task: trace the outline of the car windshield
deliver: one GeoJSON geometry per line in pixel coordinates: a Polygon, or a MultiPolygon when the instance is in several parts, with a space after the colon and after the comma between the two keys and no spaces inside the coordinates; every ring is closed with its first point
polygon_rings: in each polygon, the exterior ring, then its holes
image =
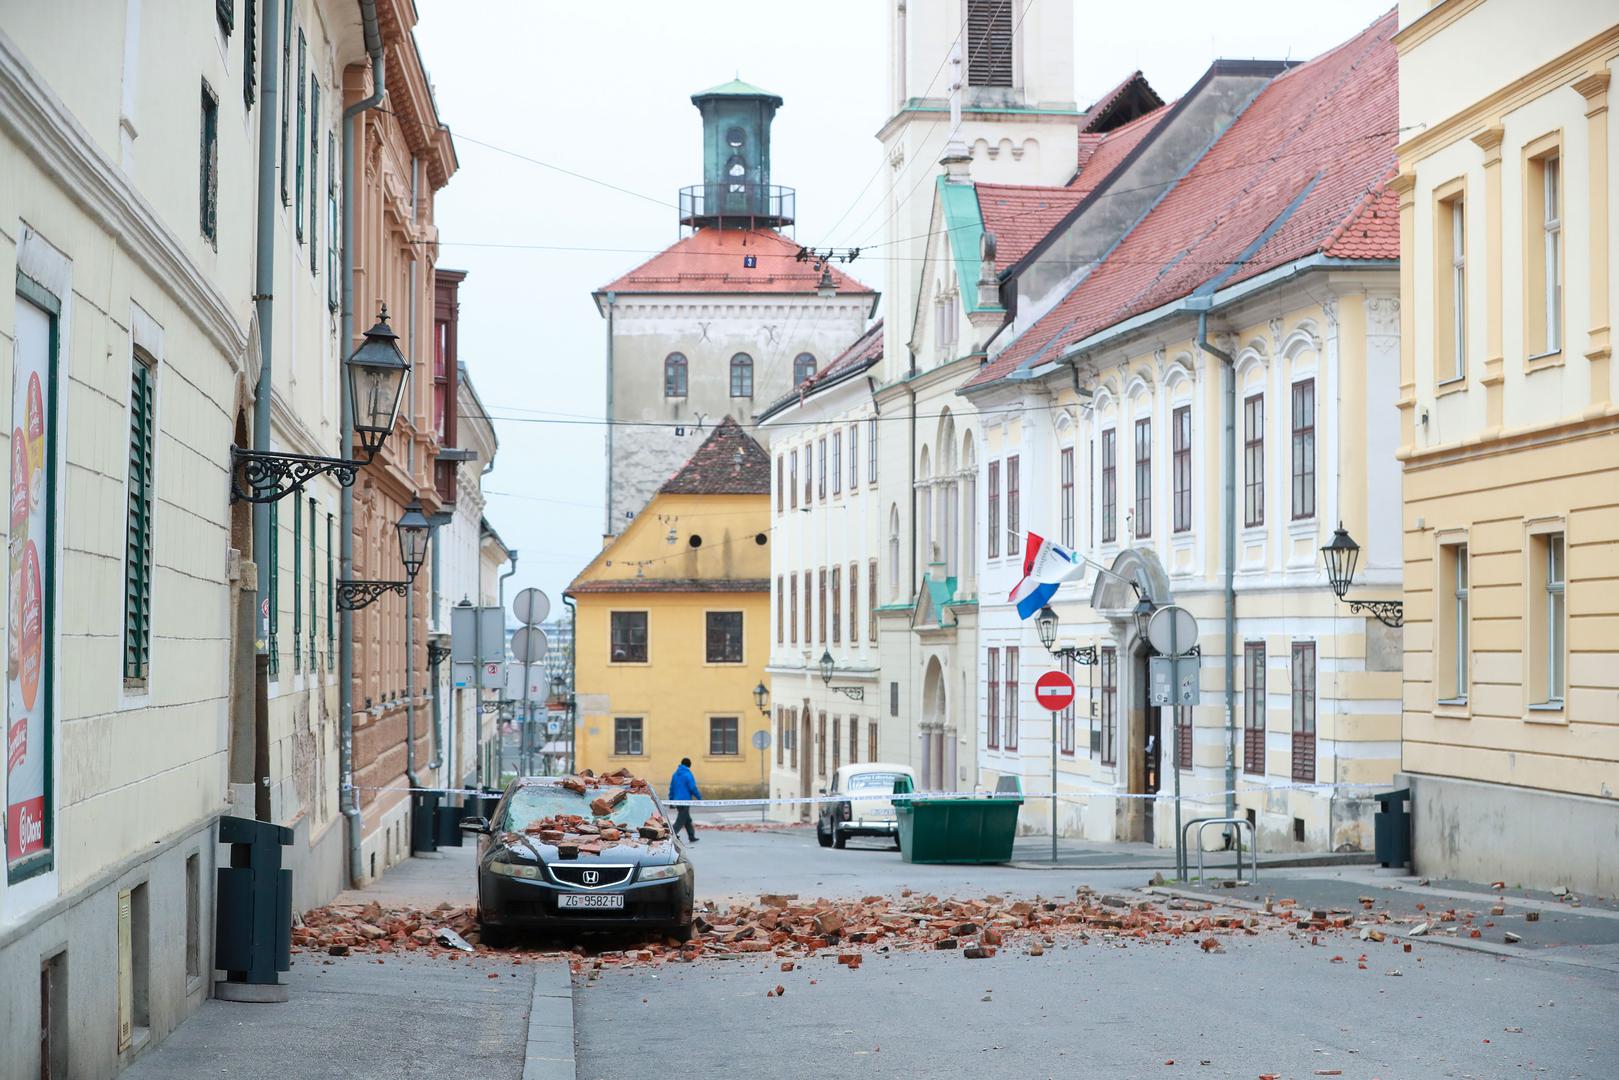
{"type": "Polygon", "coordinates": [[[888,772],[863,772],[854,774],[848,777],[848,790],[871,792],[877,791],[892,792],[899,774],[888,772]]]}
{"type": "MultiPolygon", "coordinates": [[[[590,810],[590,801],[601,794],[613,792],[614,788],[590,789],[584,796],[558,786],[536,785],[518,788],[509,798],[500,827],[506,831],[520,831],[533,822],[560,815],[576,815],[591,821],[596,817],[590,810]]],[[[629,793],[623,802],[607,816],[614,823],[634,829],[644,824],[659,811],[652,795],[629,793]]]]}

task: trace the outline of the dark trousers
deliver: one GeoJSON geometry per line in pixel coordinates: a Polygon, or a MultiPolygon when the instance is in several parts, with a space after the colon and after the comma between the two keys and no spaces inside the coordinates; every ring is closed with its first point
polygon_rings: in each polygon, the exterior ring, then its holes
{"type": "Polygon", "coordinates": [[[674,824],[674,831],[677,835],[684,827],[690,840],[697,840],[689,806],[679,806],[674,824]]]}

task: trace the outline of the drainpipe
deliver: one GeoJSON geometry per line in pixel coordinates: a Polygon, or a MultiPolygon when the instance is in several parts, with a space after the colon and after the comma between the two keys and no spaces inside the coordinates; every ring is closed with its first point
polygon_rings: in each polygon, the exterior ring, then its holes
{"type": "MultiPolygon", "coordinates": [[[[406,774],[410,787],[416,789],[423,787],[415,768],[416,704],[414,688],[415,608],[415,585],[411,580],[406,591],[406,647],[405,692],[407,731],[407,751],[406,774]]],[[[406,350],[410,373],[416,372],[418,259],[413,258],[409,264],[407,309],[406,350]]],[[[411,162],[411,211],[413,224],[418,220],[420,160],[413,155],[411,162]]]]}
{"type": "MultiPolygon", "coordinates": [[[[254,299],[259,336],[260,374],[255,388],[252,445],[256,451],[269,451],[272,389],[275,190],[279,43],[278,4],[265,4],[261,81],[256,239],[257,247],[254,299]]],[[[269,504],[255,503],[252,508],[252,540],[257,582],[255,613],[255,675],[254,712],[258,713],[258,702],[268,697],[259,690],[268,686],[267,611],[270,578],[278,568],[264,565],[270,549],[269,504]]],[[[255,817],[268,819],[267,761],[260,760],[257,747],[254,752],[255,817]]],[[[260,720],[255,714],[255,730],[260,720]]]]}
{"type": "MultiPolygon", "coordinates": [[[[432,661],[430,665],[432,692],[432,713],[433,755],[428,764],[429,769],[439,770],[445,765],[443,728],[442,685],[440,676],[442,661],[432,661]]],[[[430,625],[435,628],[441,625],[439,617],[441,600],[440,585],[440,526],[434,528],[431,536],[430,625]]],[[[438,782],[443,786],[445,778],[441,775],[438,782]]]]}
{"type": "MultiPolygon", "coordinates": [[[[345,355],[352,347],[353,323],[354,196],[357,184],[354,154],[354,119],[380,103],[385,95],[385,59],[378,25],[375,0],[360,0],[366,46],[372,66],[373,94],[343,110],[341,126],[343,182],[342,220],[340,349],[345,355]]],[[[363,825],[353,773],[353,642],[352,611],[344,610],[341,615],[339,681],[340,765],[342,772],[342,811],[348,823],[349,869],[352,886],[361,888],[366,880],[362,849],[363,825]]],[[[353,578],[353,499],[351,487],[342,487],[340,505],[340,559],[342,579],[353,578]]],[[[353,418],[349,393],[341,396],[342,455],[350,456],[353,444],[353,418]]],[[[276,5],[268,4],[265,9],[270,12],[276,5]]]]}
{"type": "Polygon", "coordinates": [[[613,423],[615,399],[614,388],[614,307],[616,300],[616,293],[610,290],[605,296],[607,307],[606,342],[606,415],[608,419],[606,434],[606,479],[604,536],[613,535],[613,508],[612,503],[613,477],[614,429],[613,423]]]}
{"type": "Polygon", "coordinates": [[[1224,389],[1224,439],[1222,468],[1224,479],[1223,507],[1224,523],[1224,593],[1225,649],[1224,679],[1227,744],[1226,750],[1225,817],[1235,816],[1236,748],[1235,703],[1235,601],[1234,579],[1236,556],[1235,493],[1236,431],[1236,386],[1233,357],[1213,345],[1208,338],[1208,313],[1213,304],[1208,297],[1195,297],[1188,301],[1189,309],[1198,312],[1197,347],[1222,361],[1224,389]]]}
{"type": "Polygon", "coordinates": [[[569,670],[568,689],[568,774],[574,773],[576,764],[574,758],[575,732],[577,713],[577,689],[575,680],[578,636],[576,602],[564,593],[562,600],[570,612],[569,670]]]}
{"type": "MultiPolygon", "coordinates": [[[[502,624],[504,629],[504,586],[507,579],[515,574],[518,557],[518,550],[509,549],[510,568],[497,579],[497,606],[502,614],[502,624]]],[[[496,763],[495,777],[497,784],[503,773],[504,741],[500,725],[501,721],[497,711],[495,725],[496,763]]],[[[504,697],[503,688],[499,696],[504,697]]]]}

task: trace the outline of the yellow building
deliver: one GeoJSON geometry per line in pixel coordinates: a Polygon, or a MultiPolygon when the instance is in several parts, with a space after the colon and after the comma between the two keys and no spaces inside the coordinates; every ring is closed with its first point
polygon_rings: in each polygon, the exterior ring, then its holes
{"type": "Polygon", "coordinates": [[[1400,125],[1409,136],[1399,149],[1403,314],[1400,393],[1406,624],[1402,763],[1414,793],[1414,868],[1422,873],[1609,892],[1619,889],[1619,421],[1611,352],[1616,171],[1608,95],[1619,46],[1619,12],[1600,0],[1560,2],[1554,18],[1531,0],[1404,0],[1400,7],[1400,125]]]}
{"type": "Polygon", "coordinates": [[[757,795],[764,789],[768,751],[753,748],[753,734],[770,726],[755,703],[754,688],[761,684],[769,654],[770,462],[762,448],[728,417],[628,525],[576,578],[564,594],[576,601],[577,765],[600,772],[626,767],[662,787],[682,757],[689,757],[705,798],[757,795]]]}

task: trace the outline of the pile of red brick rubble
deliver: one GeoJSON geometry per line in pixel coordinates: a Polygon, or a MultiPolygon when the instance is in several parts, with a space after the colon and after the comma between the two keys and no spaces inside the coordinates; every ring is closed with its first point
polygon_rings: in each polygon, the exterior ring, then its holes
{"type": "Polygon", "coordinates": [[[556,847],[559,858],[574,858],[581,854],[598,855],[605,850],[621,844],[655,844],[669,840],[669,827],[661,815],[655,814],[634,830],[610,820],[609,815],[625,801],[631,793],[650,794],[651,790],[646,782],[622,770],[599,777],[587,774],[564,777],[559,786],[581,795],[602,791],[590,801],[591,818],[570,814],[555,815],[528,823],[521,832],[556,847]]]}

